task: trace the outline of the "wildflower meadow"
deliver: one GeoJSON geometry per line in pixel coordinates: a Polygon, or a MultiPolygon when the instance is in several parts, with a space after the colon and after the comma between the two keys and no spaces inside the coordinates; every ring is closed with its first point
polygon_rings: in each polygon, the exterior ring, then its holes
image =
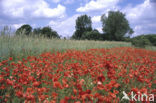
{"type": "Polygon", "coordinates": [[[70,49],[63,52],[56,51],[52,52],[45,52],[37,56],[29,56],[18,61],[14,61],[12,57],[9,58],[0,62],[0,70],[1,68],[0,77],[0,102],[3,103],[66,103],[127,103],[129,102],[134,103],[139,102],[139,100],[143,100],[141,102],[147,103],[154,102],[153,100],[156,98],[156,75],[156,52],[148,50],[129,47],[114,47],[116,48],[104,49],[98,49],[78,50],[70,49]],[[135,98],[129,100],[123,99],[122,101],[123,94],[123,90],[130,97],[132,90],[135,94],[135,98]],[[141,98],[141,96],[137,93],[143,93],[148,95],[141,98]]]}

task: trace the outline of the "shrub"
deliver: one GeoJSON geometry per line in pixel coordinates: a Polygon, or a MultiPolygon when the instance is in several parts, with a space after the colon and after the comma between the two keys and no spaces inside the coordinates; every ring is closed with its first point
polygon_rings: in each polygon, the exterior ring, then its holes
{"type": "Polygon", "coordinates": [[[101,35],[100,34],[97,30],[95,30],[86,32],[82,35],[82,39],[93,40],[100,40],[101,35]]]}
{"type": "Polygon", "coordinates": [[[52,28],[48,26],[43,28],[42,27],[41,33],[44,37],[53,38],[60,38],[60,37],[57,32],[52,29],[50,29],[52,28]]]}
{"type": "Polygon", "coordinates": [[[31,35],[30,34],[32,30],[32,27],[28,24],[24,24],[26,25],[23,25],[19,28],[17,29],[16,34],[18,35],[22,35],[20,34],[24,35],[23,34],[27,35],[31,35]]]}
{"type": "Polygon", "coordinates": [[[151,45],[151,43],[147,38],[141,37],[140,39],[136,38],[131,40],[132,45],[136,46],[137,47],[145,48],[146,45],[151,45]]]}

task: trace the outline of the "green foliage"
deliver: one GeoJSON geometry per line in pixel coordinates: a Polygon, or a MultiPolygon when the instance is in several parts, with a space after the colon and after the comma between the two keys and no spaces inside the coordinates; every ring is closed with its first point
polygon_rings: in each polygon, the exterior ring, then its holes
{"type": "Polygon", "coordinates": [[[57,32],[52,29],[52,28],[48,26],[46,27],[40,28],[36,28],[33,30],[33,34],[39,36],[41,36],[51,38],[60,38],[60,37],[57,32]]]}
{"type": "Polygon", "coordinates": [[[31,31],[32,31],[32,27],[28,24],[24,24],[26,25],[23,25],[19,28],[17,29],[16,34],[17,35],[21,35],[25,34],[26,35],[30,35],[31,31]]]}
{"type": "Polygon", "coordinates": [[[42,27],[41,33],[44,37],[53,38],[60,38],[57,32],[52,29],[50,29],[52,28],[48,26],[43,28],[42,27]]]}
{"type": "Polygon", "coordinates": [[[154,47],[155,45],[156,47],[156,34],[147,34],[149,35],[144,35],[144,37],[148,39],[154,47]]]}
{"type": "Polygon", "coordinates": [[[82,37],[84,34],[84,33],[92,30],[92,24],[91,17],[90,17],[86,15],[81,15],[83,16],[78,17],[76,21],[76,27],[75,25],[76,30],[73,35],[72,38],[75,39],[82,39],[82,37]]]}
{"type": "Polygon", "coordinates": [[[50,28],[52,27],[46,26],[48,27],[38,28],[33,29],[33,33],[32,31],[32,27],[30,25],[26,24],[24,25],[22,25],[18,30],[17,28],[16,35],[27,35],[27,36],[31,34],[33,37],[33,35],[42,36],[50,38],[60,38],[60,37],[57,32],[52,29],[50,28]]]}
{"type": "Polygon", "coordinates": [[[119,41],[124,40],[124,36],[126,35],[127,32],[129,35],[132,34],[134,32],[130,27],[128,21],[125,17],[125,14],[121,13],[123,12],[117,11],[110,11],[108,16],[108,18],[105,14],[101,16],[102,26],[103,32],[107,34],[107,39],[110,40],[114,40],[119,41]]]}
{"type": "Polygon", "coordinates": [[[126,42],[131,42],[131,38],[129,37],[125,37],[124,40],[126,42]]]}
{"type": "Polygon", "coordinates": [[[131,41],[132,45],[136,46],[137,47],[143,47],[143,48],[148,45],[151,46],[151,45],[156,46],[156,35],[152,34],[154,35],[150,34],[148,35],[142,35],[132,38],[131,41]]]}
{"type": "Polygon", "coordinates": [[[42,31],[42,29],[40,28],[36,28],[33,30],[33,34],[38,35],[40,35],[42,31]]]}
{"type": "Polygon", "coordinates": [[[143,36],[139,37],[141,38],[135,38],[131,40],[132,45],[136,46],[137,47],[145,48],[147,45],[151,45],[150,41],[146,38],[143,36]]]}
{"type": "Polygon", "coordinates": [[[132,28],[129,29],[129,33],[131,36],[134,32],[132,28]]]}
{"type": "Polygon", "coordinates": [[[93,40],[101,40],[101,34],[97,31],[99,30],[92,30],[94,31],[89,31],[85,32],[82,36],[82,39],[93,40]]]}

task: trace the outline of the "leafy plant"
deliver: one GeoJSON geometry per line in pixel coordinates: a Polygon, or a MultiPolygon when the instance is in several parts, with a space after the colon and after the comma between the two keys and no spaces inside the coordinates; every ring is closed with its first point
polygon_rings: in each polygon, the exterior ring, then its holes
{"type": "Polygon", "coordinates": [[[136,38],[131,40],[132,45],[133,45],[137,47],[145,48],[147,45],[151,45],[151,42],[146,38],[142,37],[138,39],[139,38],[136,38]]]}
{"type": "Polygon", "coordinates": [[[119,11],[110,11],[108,15],[108,18],[104,13],[101,17],[102,27],[103,32],[106,33],[108,41],[109,40],[114,40],[119,41],[124,40],[124,35],[125,37],[126,33],[131,34],[133,33],[133,29],[130,28],[129,23],[125,16],[126,15],[119,11]]]}

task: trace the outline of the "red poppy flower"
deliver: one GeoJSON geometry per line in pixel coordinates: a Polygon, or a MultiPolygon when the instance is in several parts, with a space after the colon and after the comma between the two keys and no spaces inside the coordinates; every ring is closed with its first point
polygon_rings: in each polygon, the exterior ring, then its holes
{"type": "Polygon", "coordinates": [[[37,82],[33,82],[33,86],[36,87],[38,87],[40,84],[40,82],[36,81],[37,82]]]}

